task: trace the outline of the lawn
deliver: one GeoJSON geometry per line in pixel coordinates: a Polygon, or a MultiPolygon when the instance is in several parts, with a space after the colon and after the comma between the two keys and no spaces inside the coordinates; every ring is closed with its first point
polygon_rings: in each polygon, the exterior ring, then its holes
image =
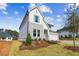
{"type": "Polygon", "coordinates": [[[79,53],[78,52],[74,52],[70,50],[64,49],[64,47],[63,49],[64,45],[68,45],[61,42],[58,44],[51,44],[51,45],[47,47],[41,48],[30,50],[19,50],[19,46],[21,45],[21,42],[17,41],[12,41],[12,45],[9,53],[9,56],[79,56],[79,53]]]}
{"type": "MultiPolygon", "coordinates": [[[[66,46],[73,46],[73,44],[73,40],[62,40],[60,41],[66,46]],[[68,41],[68,42],[64,42],[64,41],[68,41]],[[72,43],[70,43],[71,41],[72,41],[72,43]]],[[[79,40],[75,40],[75,45],[78,46],[79,46],[79,40]],[[77,42],[77,43],[76,44],[76,42],[77,42]]]]}

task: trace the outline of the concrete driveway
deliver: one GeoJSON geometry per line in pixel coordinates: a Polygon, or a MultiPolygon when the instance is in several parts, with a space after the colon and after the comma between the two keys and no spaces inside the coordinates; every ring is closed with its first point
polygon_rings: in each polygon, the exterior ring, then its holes
{"type": "MultiPolygon", "coordinates": [[[[63,40],[62,42],[64,43],[73,44],[73,41],[69,40],[63,40]]],[[[75,44],[79,44],[79,41],[75,41],[75,44]]]]}

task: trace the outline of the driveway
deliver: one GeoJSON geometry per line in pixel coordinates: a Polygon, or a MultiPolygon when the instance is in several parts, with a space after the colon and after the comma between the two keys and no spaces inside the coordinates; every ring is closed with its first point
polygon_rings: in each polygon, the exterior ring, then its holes
{"type": "MultiPolygon", "coordinates": [[[[62,42],[70,44],[73,44],[73,41],[69,40],[63,40],[62,42]]],[[[75,41],[75,44],[79,44],[79,41],[75,41]]]]}
{"type": "Polygon", "coordinates": [[[0,41],[0,56],[7,56],[9,53],[11,45],[11,42],[7,41],[0,41]]]}

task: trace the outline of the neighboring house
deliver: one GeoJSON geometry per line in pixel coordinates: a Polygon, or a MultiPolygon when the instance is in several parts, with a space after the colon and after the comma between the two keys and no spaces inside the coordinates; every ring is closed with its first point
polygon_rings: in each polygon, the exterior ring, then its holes
{"type": "MultiPolygon", "coordinates": [[[[69,34],[72,38],[73,37],[73,33],[71,33],[68,31],[64,30],[64,28],[61,29],[57,31],[59,34],[60,39],[62,37],[66,38],[64,37],[69,37],[69,34]]],[[[75,37],[79,37],[79,36],[75,34],[74,38],[75,37]]]]}
{"type": "Polygon", "coordinates": [[[5,40],[3,39],[8,40],[12,40],[13,38],[6,30],[2,29],[0,29],[0,40],[5,40]]]}
{"type": "MultiPolygon", "coordinates": [[[[25,41],[26,38],[28,33],[30,33],[31,36],[33,40],[37,39],[37,40],[41,39],[42,41],[44,39],[50,41],[59,41],[59,34],[51,30],[51,26],[53,25],[49,24],[46,23],[44,18],[40,11],[37,7],[35,7],[33,8],[28,11],[27,11],[21,24],[19,28],[19,40],[21,41],[25,41]]],[[[50,19],[49,18],[49,20],[50,20],[50,19]]]]}
{"type": "Polygon", "coordinates": [[[56,31],[59,33],[59,37],[61,38],[62,37],[66,37],[67,36],[68,38],[69,35],[73,35],[67,31],[61,30],[56,31]]]}

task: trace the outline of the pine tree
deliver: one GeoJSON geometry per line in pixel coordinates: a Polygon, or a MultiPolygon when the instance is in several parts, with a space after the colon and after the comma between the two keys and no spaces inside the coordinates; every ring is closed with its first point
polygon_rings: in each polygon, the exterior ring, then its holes
{"type": "Polygon", "coordinates": [[[25,42],[26,45],[31,45],[32,43],[32,39],[30,35],[31,34],[28,34],[25,42]]]}

